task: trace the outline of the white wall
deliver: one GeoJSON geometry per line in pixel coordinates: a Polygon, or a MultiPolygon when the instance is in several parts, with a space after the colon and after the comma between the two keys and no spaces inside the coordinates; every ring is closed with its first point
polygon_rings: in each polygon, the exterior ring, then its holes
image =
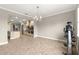
{"type": "Polygon", "coordinates": [[[34,21],[34,37],[37,37],[38,35],[37,23],[38,22],[34,21]]]}
{"type": "Polygon", "coordinates": [[[79,7],[77,11],[78,12],[77,15],[77,27],[78,25],[77,31],[77,35],[79,38],[79,7]]]}
{"type": "Polygon", "coordinates": [[[47,37],[53,39],[54,38],[58,40],[58,39],[62,40],[60,39],[64,39],[64,34],[63,29],[65,26],[67,21],[72,21],[72,22],[75,27],[75,19],[76,21],[75,16],[75,11],[72,11],[68,12],[56,15],[44,18],[45,19],[41,19],[43,20],[41,21],[36,24],[38,32],[38,36],[47,37]]]}
{"type": "Polygon", "coordinates": [[[79,55],[79,7],[78,5],[77,12],[77,46],[78,48],[77,49],[79,55]]]}
{"type": "Polygon", "coordinates": [[[8,21],[7,23],[8,18],[7,14],[6,14],[2,11],[0,9],[0,45],[8,43],[7,38],[8,25],[8,21]]]}

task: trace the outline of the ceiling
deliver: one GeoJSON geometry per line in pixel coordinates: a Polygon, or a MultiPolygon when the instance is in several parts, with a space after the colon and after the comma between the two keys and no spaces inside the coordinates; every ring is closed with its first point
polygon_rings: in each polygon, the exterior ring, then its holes
{"type": "Polygon", "coordinates": [[[0,4],[0,9],[9,10],[7,11],[13,12],[24,15],[24,16],[33,17],[36,15],[36,10],[37,12],[36,6],[39,6],[39,15],[43,17],[47,17],[50,16],[64,12],[71,11],[76,9],[76,5],[74,4],[0,4]]]}
{"type": "Polygon", "coordinates": [[[9,16],[8,20],[11,22],[21,22],[29,20],[34,20],[34,16],[38,15],[37,14],[37,10],[36,7],[39,6],[39,15],[43,17],[42,18],[51,16],[55,15],[66,12],[74,10],[76,10],[76,6],[78,5],[74,4],[0,4],[0,12],[3,11],[5,13],[7,13],[9,16]],[[5,12],[5,11],[6,11],[6,12],[5,12]]]}

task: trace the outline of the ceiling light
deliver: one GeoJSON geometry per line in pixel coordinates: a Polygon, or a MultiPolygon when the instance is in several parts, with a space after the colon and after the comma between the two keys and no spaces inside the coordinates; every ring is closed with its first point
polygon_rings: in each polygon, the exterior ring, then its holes
{"type": "Polygon", "coordinates": [[[23,19],[23,21],[26,21],[26,19],[23,19]]]}
{"type": "Polygon", "coordinates": [[[36,6],[36,16],[34,16],[34,20],[39,21],[42,19],[42,16],[40,16],[39,11],[39,6],[36,6]]]}
{"type": "Polygon", "coordinates": [[[15,18],[18,19],[17,15],[15,18]]]}
{"type": "Polygon", "coordinates": [[[15,21],[13,19],[9,21],[15,21]]]}
{"type": "Polygon", "coordinates": [[[14,19],[18,19],[18,17],[16,16],[12,16],[9,18],[14,19]]]}

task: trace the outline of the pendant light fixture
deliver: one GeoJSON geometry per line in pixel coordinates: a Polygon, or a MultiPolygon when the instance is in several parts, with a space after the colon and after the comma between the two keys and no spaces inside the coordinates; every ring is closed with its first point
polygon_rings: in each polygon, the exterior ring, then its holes
{"type": "Polygon", "coordinates": [[[36,16],[34,16],[34,20],[39,21],[42,19],[42,16],[40,16],[39,12],[40,14],[39,7],[40,6],[36,6],[36,16]]]}

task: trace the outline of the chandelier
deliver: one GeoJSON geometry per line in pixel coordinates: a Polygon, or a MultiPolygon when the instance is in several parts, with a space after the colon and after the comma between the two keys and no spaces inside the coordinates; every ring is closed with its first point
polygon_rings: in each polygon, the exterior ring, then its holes
{"type": "Polygon", "coordinates": [[[34,20],[39,21],[42,19],[42,16],[40,16],[39,11],[39,6],[36,6],[36,16],[34,16],[34,20]]]}

